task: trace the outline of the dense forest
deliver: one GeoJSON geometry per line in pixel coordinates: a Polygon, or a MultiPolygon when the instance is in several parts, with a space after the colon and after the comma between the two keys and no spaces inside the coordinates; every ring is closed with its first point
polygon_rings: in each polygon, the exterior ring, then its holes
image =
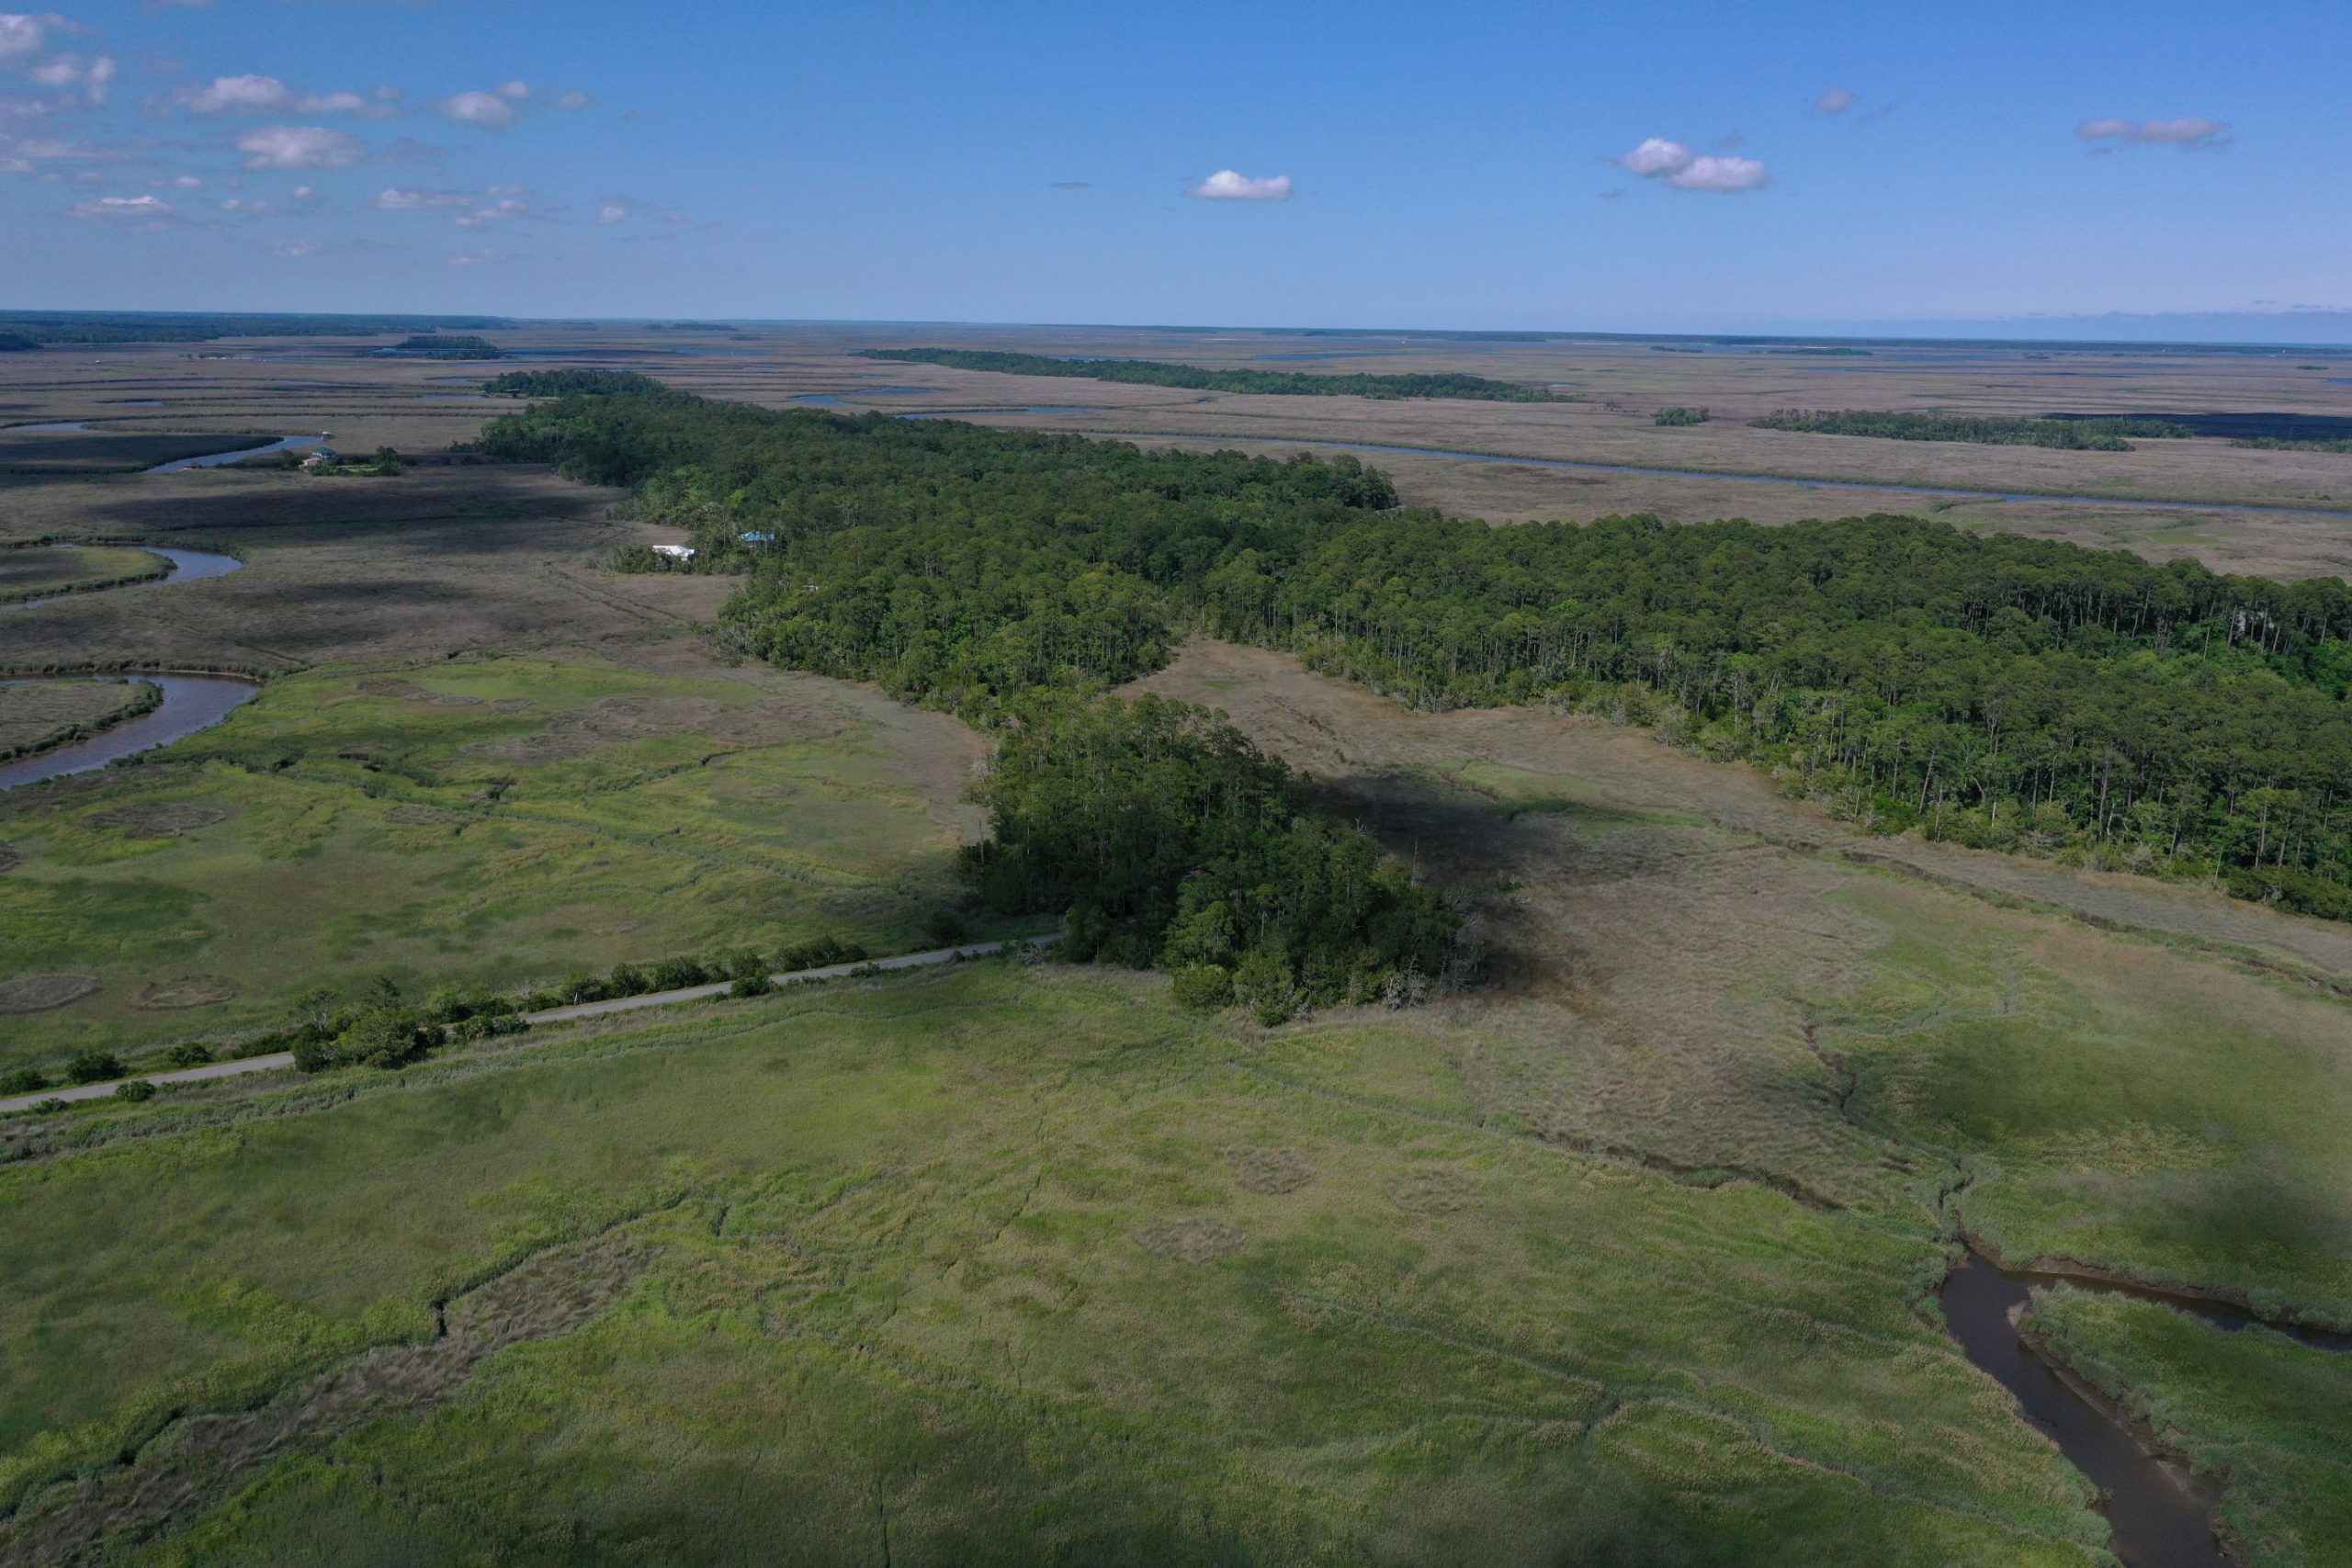
{"type": "Polygon", "coordinates": [[[32,338],[22,333],[10,331],[0,331],[0,353],[28,352],[39,349],[41,345],[32,338]]]}
{"type": "Polygon", "coordinates": [[[2020,445],[2075,450],[2132,451],[2129,437],[2178,439],[2193,434],[2188,427],[2164,420],[2131,418],[2077,420],[1953,415],[1938,412],[1783,410],[1751,422],[1756,428],[1923,441],[1993,445],[2020,445]]]}
{"type": "Polygon", "coordinates": [[[1458,373],[1387,375],[1209,368],[1176,363],[1130,359],[1064,358],[1030,354],[933,348],[860,350],[867,357],[981,371],[1098,379],[1105,381],[1240,393],[1365,397],[1376,399],[1457,399],[1523,402],[1562,402],[1580,400],[1540,388],[1458,373]]]}
{"type": "Polygon", "coordinates": [[[1717,758],[1745,758],[1862,824],[2136,870],[2220,878],[2239,894],[2352,919],[2352,588],[2332,578],[2289,584],[2014,536],[1976,536],[1937,523],[1882,516],[1768,528],[1739,522],[1673,526],[1647,517],[1502,527],[1396,505],[1389,482],[1354,459],[1187,454],[947,422],[772,412],[666,393],[573,398],[495,422],[484,445],[507,457],[553,461],[582,480],[636,486],[648,516],[693,528],[710,562],[739,561],[751,575],[725,618],[737,645],[794,666],[876,680],[899,694],[987,717],[1042,692],[1097,692],[1152,669],[1189,629],[1296,651],[1311,664],[1420,707],[1539,703],[1655,725],[1668,739],[1717,758]],[[751,529],[777,540],[752,558],[734,540],[751,529]]]}

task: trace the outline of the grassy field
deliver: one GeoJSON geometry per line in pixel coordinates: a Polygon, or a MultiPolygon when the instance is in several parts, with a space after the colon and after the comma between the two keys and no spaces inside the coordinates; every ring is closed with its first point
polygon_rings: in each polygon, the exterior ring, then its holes
{"type": "Polygon", "coordinates": [[[1240,1038],[1173,1014],[1158,980],[986,967],[526,1046],[207,1128],[201,1110],[130,1114],[104,1147],[0,1175],[0,1268],[29,1285],[4,1303],[6,1549],[27,1557],[80,1540],[93,1517],[128,1525],[180,1483],[216,1501],[142,1555],[155,1562],[881,1561],[1005,1560],[2089,1563],[2101,1531],[2081,1487],[1917,1309],[1914,1290],[1941,1251],[1928,1226],[1823,1213],[1744,1184],[1712,1190],[1566,1149],[1479,1113],[1470,1040],[1365,1017],[1240,1038]],[[141,1456],[84,1493],[39,1483],[129,1446],[141,1456]]]}
{"type": "Polygon", "coordinates": [[[2352,1409],[2352,1358],[2314,1349],[2259,1329],[2220,1335],[2164,1306],[2062,1288],[2038,1299],[2027,1326],[2079,1376],[2163,1434],[2169,1446],[2194,1457],[2200,1470],[2231,1478],[2221,1523],[2255,1568],[2352,1563],[2352,1466],[2346,1463],[2346,1412],[2352,1409]]]}
{"type": "Polygon", "coordinates": [[[17,549],[0,549],[0,604],[159,573],[167,566],[162,558],[137,548],[96,547],[71,549],[36,547],[17,549]]]}
{"type": "Polygon", "coordinates": [[[142,687],[127,682],[107,681],[74,682],[0,682],[0,757],[34,750],[79,727],[101,723],[141,702],[142,687]]]}
{"type": "MultiPolygon", "coordinates": [[[[2227,908],[2201,889],[2139,886],[1902,840],[1861,840],[1747,772],[1700,762],[1606,722],[1511,710],[1414,714],[1260,652],[1198,643],[1146,687],[1226,706],[1247,732],[1309,771],[1339,802],[1434,876],[1472,890],[1494,977],[1462,1023],[1475,1032],[1480,1115],[1517,1117],[1564,1145],[1604,1151],[1695,1180],[1756,1180],[1826,1210],[1968,1229],[2018,1262],[2071,1263],[2241,1297],[2264,1308],[2352,1324],[2352,950],[2340,928],[2227,908]]],[[[2145,1399],[2175,1399],[2198,1365],[2145,1353],[2127,1364],[2145,1399]]],[[[2325,1531],[2293,1494],[2275,1505],[2313,1540],[2325,1531]]],[[[2223,1467],[2215,1472],[2237,1499],[2250,1472],[2223,1467]]]]}
{"type": "Polygon", "coordinates": [[[954,795],[977,743],[944,718],[910,734],[885,726],[864,694],[829,682],[772,682],[621,666],[600,659],[507,658],[286,676],[225,723],[125,770],[0,795],[0,830],[15,863],[0,879],[0,990],[21,1008],[0,1032],[0,1066],[48,1064],[89,1045],[130,1053],[166,1041],[254,1029],[285,1020],[296,997],[319,984],[349,995],[387,976],[418,997],[438,987],[514,988],[618,963],[746,945],[768,950],[830,931],[883,952],[916,946],[921,917],[946,897],[949,853],[974,823],[954,795]],[[41,985],[60,975],[96,980],[95,989],[41,985]],[[62,1006],[40,1005],[75,988],[86,992],[62,1006]]]}

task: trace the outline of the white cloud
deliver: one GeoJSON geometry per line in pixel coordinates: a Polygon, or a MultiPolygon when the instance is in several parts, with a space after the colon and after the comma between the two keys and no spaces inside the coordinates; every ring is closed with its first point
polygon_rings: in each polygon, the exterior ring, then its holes
{"type": "Polygon", "coordinates": [[[1258,177],[1246,176],[1230,168],[1213,174],[1185,191],[1186,196],[1203,199],[1253,201],[1287,201],[1294,193],[1293,180],[1287,175],[1258,177]]]}
{"type": "Polygon", "coordinates": [[[449,264],[454,266],[469,266],[492,265],[512,259],[513,253],[496,249],[485,249],[452,254],[449,264]]]}
{"type": "Polygon", "coordinates": [[[117,73],[116,62],[110,57],[101,56],[90,61],[79,55],[63,55],[43,62],[29,72],[34,81],[42,85],[54,88],[83,87],[90,103],[100,106],[107,102],[111,84],[117,73]]]}
{"type": "Polygon", "coordinates": [[[496,89],[498,96],[517,101],[527,99],[531,95],[531,89],[527,84],[519,80],[512,80],[496,89]]]}
{"type": "Polygon", "coordinates": [[[635,215],[635,209],[628,203],[617,200],[606,200],[599,206],[595,220],[599,225],[609,225],[624,221],[635,215]]]}
{"type": "Polygon", "coordinates": [[[504,130],[514,123],[516,114],[513,102],[500,94],[476,91],[459,94],[437,103],[435,107],[449,118],[488,130],[504,130]]]}
{"type": "Polygon", "coordinates": [[[173,220],[176,216],[175,210],[161,198],[152,194],[130,197],[107,197],[82,203],[70,209],[69,216],[77,219],[107,221],[126,221],[153,225],[173,220]]]}
{"type": "Polygon", "coordinates": [[[372,199],[371,205],[382,210],[425,210],[469,207],[478,199],[469,192],[417,187],[387,187],[372,199]]]}
{"type": "Polygon", "coordinates": [[[68,26],[63,17],[56,13],[25,14],[0,12],[0,60],[17,59],[39,51],[50,32],[68,26]]]}
{"type": "Polygon", "coordinates": [[[189,96],[185,106],[193,113],[209,114],[226,112],[267,112],[289,107],[296,101],[297,94],[281,80],[273,76],[251,73],[219,77],[189,96]]]}
{"type": "Polygon", "coordinates": [[[397,113],[379,88],[372,98],[350,90],[309,95],[273,76],[249,73],[219,77],[202,87],[184,89],[180,102],[188,112],[202,115],[227,113],[273,114],[277,113],[350,114],[379,118],[397,113]]]}
{"type": "Polygon", "coordinates": [[[532,194],[526,186],[492,186],[485,193],[424,187],[387,187],[371,199],[371,206],[385,211],[447,211],[458,227],[479,230],[518,218],[543,216],[527,197],[532,194]]]}
{"type": "Polygon", "coordinates": [[[1621,166],[1640,177],[1648,178],[1679,171],[1690,165],[1695,156],[1689,147],[1678,141],[1654,137],[1645,140],[1631,152],[1614,160],[1621,166]]]}
{"type": "Polygon", "coordinates": [[[1770,183],[1769,168],[1759,161],[1734,156],[1702,156],[1667,176],[1667,183],[1678,188],[1721,193],[1733,193],[1761,188],[1770,183]]]}
{"type": "Polygon", "coordinates": [[[320,248],[317,242],[306,239],[275,241],[272,245],[273,254],[287,258],[300,258],[314,254],[320,248]]]}
{"type": "Polygon", "coordinates": [[[290,194],[292,199],[299,201],[307,201],[314,199],[318,194],[314,186],[307,185],[301,185],[294,187],[290,194]]]}
{"type": "Polygon", "coordinates": [[[1760,161],[1728,155],[1697,155],[1685,143],[1663,138],[1650,138],[1613,162],[1641,178],[1657,179],[1679,189],[1722,193],[1732,193],[1760,188],[1770,183],[1769,168],[1760,161]]]}
{"type": "Polygon", "coordinates": [[[1841,114],[1851,108],[1859,99],[1859,94],[1844,88],[1831,87],[1821,93],[1815,103],[1815,108],[1820,112],[1827,114],[1841,114]]]}
{"type": "Polygon", "coordinates": [[[577,90],[571,90],[564,93],[555,100],[557,108],[568,111],[580,111],[593,107],[595,100],[587,93],[577,90]]]}
{"type": "Polygon", "coordinates": [[[531,215],[534,209],[528,201],[508,197],[459,216],[454,221],[460,227],[470,229],[482,229],[511,219],[531,215]]]}
{"type": "Polygon", "coordinates": [[[2228,123],[2195,117],[2178,118],[2136,121],[2117,118],[2089,119],[2076,126],[2076,135],[2086,141],[2116,141],[2139,144],[2174,145],[2188,150],[2214,144],[2230,128],[2228,123]]]}
{"type": "Polygon", "coordinates": [[[260,128],[242,134],[235,142],[238,150],[247,154],[244,166],[250,169],[275,169],[340,168],[365,162],[369,157],[365,146],[347,133],[324,128],[279,125],[260,128]]]}
{"type": "MultiPolygon", "coordinates": [[[[0,131],[0,172],[18,174],[32,173],[40,163],[58,161],[113,161],[122,156],[86,143],[53,138],[25,138],[0,131]]],[[[61,176],[51,175],[43,176],[53,179],[61,176]]]]}

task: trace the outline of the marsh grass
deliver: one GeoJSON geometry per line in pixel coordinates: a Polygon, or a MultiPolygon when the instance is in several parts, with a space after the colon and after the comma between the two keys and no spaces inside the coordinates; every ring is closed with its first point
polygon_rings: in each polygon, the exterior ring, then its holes
{"type": "Polygon", "coordinates": [[[2039,1295],[2024,1326],[2075,1373],[2157,1431],[2169,1448],[2188,1457],[2201,1472],[2229,1480],[2220,1523],[2255,1568],[2343,1563],[2352,1547],[2352,1468],[2346,1463],[2346,1413],[2352,1408],[2352,1358],[2314,1349],[2258,1328],[2226,1335],[2161,1305],[2062,1287],[2039,1295]]]}
{"type": "Polygon", "coordinates": [[[230,721],[125,770],[0,802],[0,831],[17,861],[0,881],[0,980],[66,970],[97,976],[99,992],[72,1005],[9,1019],[0,1066],[49,1062],[95,1043],[120,1051],[283,1024],[297,997],[319,985],[352,996],[385,976],[418,999],[439,987],[516,990],[620,962],[731,947],[782,948],[828,931],[881,952],[917,946],[921,917],[951,895],[953,840],[870,728],[819,702],[720,678],[650,674],[594,660],[513,658],[370,671],[321,671],[279,680],[230,721]]]}
{"type": "Polygon", "coordinates": [[[0,1174],[0,1268],[37,1286],[0,1304],[10,1423],[0,1495],[101,1461],[175,1410],[245,1399],[373,1343],[428,1335],[427,1303],[522,1257],[619,1224],[659,1256],[608,1314],[560,1337],[513,1345],[437,1409],[356,1417],[326,1446],[300,1445],[149,1553],[162,1562],[406,1554],[406,1560],[606,1561],[657,1544],[667,1561],[770,1559],[890,1533],[893,1561],[1548,1561],[1597,1550],[1762,1562],[2085,1562],[2104,1533],[2081,1488],[1912,1304],[1905,1280],[1941,1247],[1928,1227],[1816,1213],[1748,1185],[1711,1190],[1479,1126],[1456,1058],[1375,1020],[1240,1040],[1178,1014],[1156,980],[989,964],[453,1061],[413,1087],[211,1131],[156,1134],[0,1174]],[[1273,1150],[1311,1180],[1244,1179],[1273,1150]]]}

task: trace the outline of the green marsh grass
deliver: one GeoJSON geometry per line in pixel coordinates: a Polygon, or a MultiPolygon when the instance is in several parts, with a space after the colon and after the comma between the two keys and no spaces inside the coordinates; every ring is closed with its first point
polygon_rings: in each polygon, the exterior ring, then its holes
{"type": "Polygon", "coordinates": [[[280,679],[223,725],[93,781],[0,800],[0,834],[18,861],[0,880],[0,980],[66,971],[97,977],[99,992],[66,1007],[8,1018],[0,1032],[0,1067],[52,1063],[93,1043],[121,1051],[282,1024],[298,996],[318,985],[352,995],[387,975],[417,998],[441,986],[512,989],[678,953],[786,946],[829,931],[882,952],[917,945],[922,914],[948,894],[953,841],[866,728],[810,703],[775,699],[739,681],[636,672],[586,660],[508,658],[368,672],[324,671],[280,679]],[[192,995],[221,1000],[158,1009],[192,995]]]}
{"type": "Polygon", "coordinates": [[[838,1552],[890,1530],[893,1561],[1535,1562],[1605,1548],[1625,1560],[2092,1563],[2104,1532],[2081,1485],[1918,1310],[1909,1282],[1942,1248],[1928,1225],[1814,1212],[1754,1186],[1701,1189],[1481,1123],[1455,1057],[1379,1019],[1238,1036],[1177,1013],[1152,978],[987,964],[459,1057],[306,1111],[141,1137],[0,1174],[0,1269],[29,1285],[0,1306],[7,1410],[0,1501],[112,1456],[171,1411],[243,1403],[362,1344],[427,1336],[430,1301],[521,1257],[620,1224],[655,1254],[613,1308],[571,1334],[510,1347],[436,1408],[357,1420],[325,1446],[299,1446],[144,1554],[152,1561],[742,1561],[838,1552]]]}

